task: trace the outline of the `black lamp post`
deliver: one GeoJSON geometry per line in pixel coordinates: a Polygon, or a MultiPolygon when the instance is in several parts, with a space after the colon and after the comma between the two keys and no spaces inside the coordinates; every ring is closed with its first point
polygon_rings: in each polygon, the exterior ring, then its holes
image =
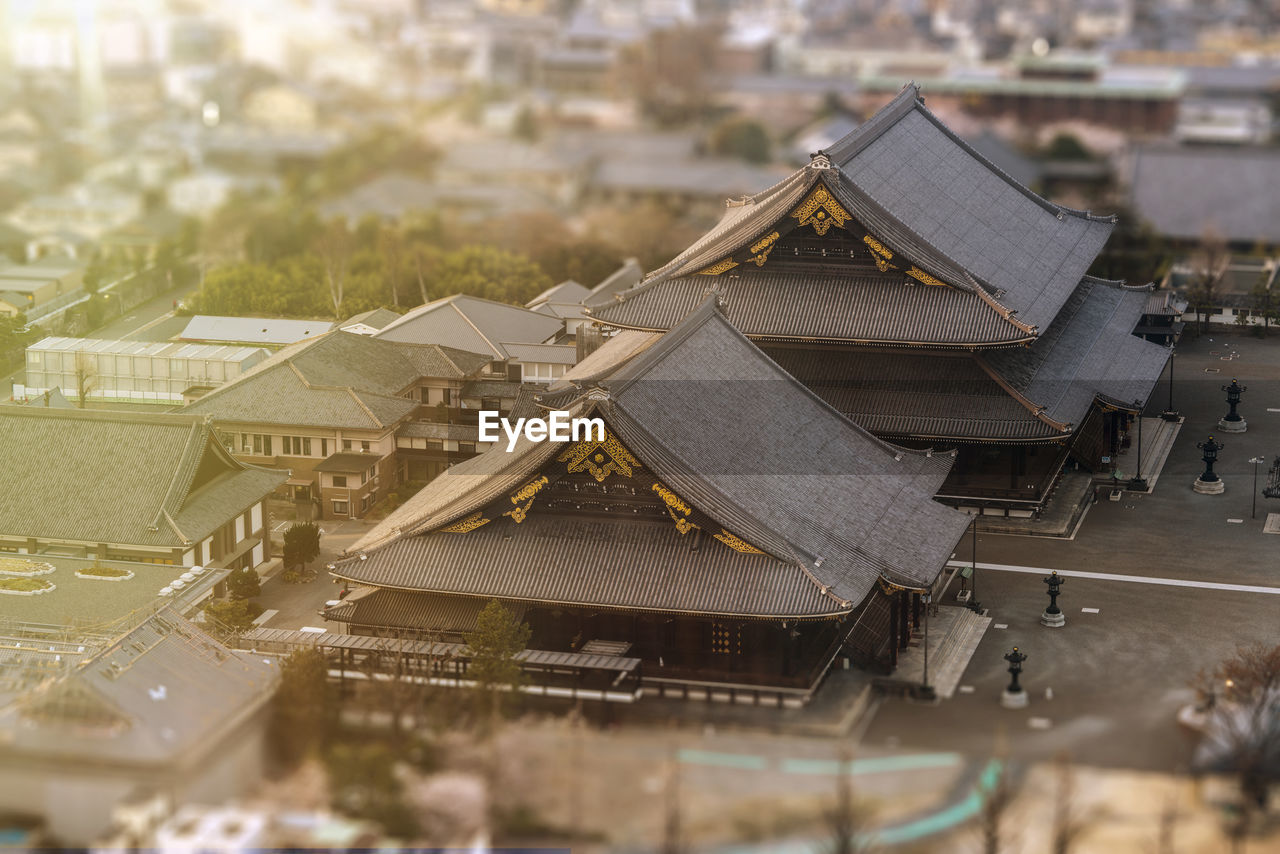
{"type": "Polygon", "coordinates": [[[976,525],[977,514],[972,517],[971,526],[971,580],[972,585],[968,607],[975,612],[981,614],[982,612],[981,605],[977,598],[976,587],[977,570],[976,563],[976,546],[977,542],[976,525]]]}
{"type": "Polygon", "coordinates": [[[1215,494],[1223,492],[1225,487],[1213,468],[1218,456],[1218,452],[1222,450],[1224,446],[1216,442],[1211,434],[1204,443],[1197,443],[1196,447],[1204,452],[1202,458],[1206,466],[1204,471],[1195,482],[1193,486],[1196,491],[1207,494],[1215,494]]]}
{"type": "Polygon", "coordinates": [[[1022,664],[1028,657],[1020,652],[1019,648],[1015,646],[1012,651],[1003,657],[1009,664],[1008,671],[1011,676],[1011,681],[1005,690],[1002,697],[1002,704],[1009,708],[1021,708],[1026,706],[1028,702],[1027,694],[1019,683],[1019,678],[1022,668],[1022,664]]]}
{"type": "Polygon", "coordinates": [[[1055,569],[1049,577],[1045,577],[1042,582],[1049,586],[1047,593],[1050,598],[1050,606],[1042,613],[1041,624],[1050,627],[1062,627],[1065,623],[1065,616],[1057,604],[1057,598],[1060,594],[1060,589],[1064,579],[1058,575],[1055,569]]]}
{"type": "Polygon", "coordinates": [[[1181,417],[1179,412],[1174,409],[1173,389],[1174,387],[1174,361],[1176,357],[1176,352],[1171,344],[1169,358],[1168,362],[1169,366],[1168,389],[1168,407],[1162,414],[1162,418],[1166,421],[1171,422],[1178,421],[1181,417]]]}
{"type": "Polygon", "coordinates": [[[1219,429],[1230,432],[1245,432],[1247,428],[1247,423],[1243,417],[1238,414],[1237,409],[1243,392],[1247,391],[1247,387],[1240,385],[1237,379],[1233,378],[1230,384],[1222,386],[1221,390],[1227,394],[1226,402],[1229,406],[1229,412],[1219,421],[1219,429]]]}
{"type": "Polygon", "coordinates": [[[1258,466],[1266,461],[1261,457],[1253,457],[1249,461],[1253,466],[1253,477],[1252,500],[1251,518],[1256,520],[1256,509],[1258,489],[1257,487],[1258,471],[1258,466]]]}

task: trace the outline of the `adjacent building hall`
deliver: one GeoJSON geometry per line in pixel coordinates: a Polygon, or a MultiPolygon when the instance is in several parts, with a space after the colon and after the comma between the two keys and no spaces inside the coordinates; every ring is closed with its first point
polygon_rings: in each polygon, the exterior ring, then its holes
{"type": "MultiPolygon", "coordinates": [[[[236,380],[193,402],[186,411],[212,417],[232,454],[247,462],[286,472],[288,492],[296,500],[318,507],[320,518],[359,518],[401,482],[428,478],[442,470],[411,454],[397,454],[399,430],[426,420],[447,424],[474,420],[475,410],[462,408],[466,388],[490,375],[491,356],[439,346],[398,343],[338,330],[287,347],[236,380]]],[[[505,372],[493,378],[505,382],[505,372]]]]}
{"type": "Polygon", "coordinates": [[[151,403],[172,406],[198,397],[228,381],[233,380],[268,357],[268,350],[253,346],[49,337],[27,347],[25,384],[13,387],[15,398],[33,398],[59,387],[67,397],[108,402],[151,403]]]}
{"type": "Polygon", "coordinates": [[[0,551],[18,554],[53,554],[139,562],[238,568],[259,566],[269,558],[270,542],[266,532],[263,501],[287,479],[283,473],[241,463],[225,450],[208,419],[188,415],[64,409],[0,405],[0,465],[8,485],[0,494],[0,551]]]}

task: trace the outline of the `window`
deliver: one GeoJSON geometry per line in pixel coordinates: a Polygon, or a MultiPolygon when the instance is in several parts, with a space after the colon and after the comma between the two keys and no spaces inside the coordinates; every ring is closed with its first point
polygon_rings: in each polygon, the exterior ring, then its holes
{"type": "Polygon", "coordinates": [[[458,442],[458,453],[473,455],[476,453],[476,444],[471,442],[458,442]]]}
{"type": "Polygon", "coordinates": [[[320,438],[321,452],[321,456],[326,458],[329,456],[328,445],[328,438],[320,438]]]}
{"type": "Polygon", "coordinates": [[[352,440],[344,439],[342,443],[344,451],[348,451],[352,450],[353,445],[352,440]]]}
{"type": "Polygon", "coordinates": [[[252,444],[253,454],[260,456],[273,456],[273,447],[272,436],[261,434],[253,434],[252,439],[252,444]]]}
{"type": "Polygon", "coordinates": [[[442,390],[442,402],[447,406],[451,404],[451,388],[446,388],[442,390]]]}
{"type": "Polygon", "coordinates": [[[368,441],[361,441],[361,451],[365,453],[369,452],[371,448],[371,443],[368,441]]]}
{"type": "Polygon", "coordinates": [[[335,500],[332,502],[333,512],[336,515],[349,515],[349,505],[347,501],[343,500],[335,500]]]}
{"type": "Polygon", "coordinates": [[[241,442],[241,449],[242,453],[248,453],[252,452],[253,446],[253,438],[251,434],[240,434],[241,442]]]}
{"type": "Polygon", "coordinates": [[[434,439],[428,438],[426,441],[426,447],[430,450],[444,450],[444,443],[442,439],[434,439]]]}
{"type": "Polygon", "coordinates": [[[332,475],[332,483],[333,487],[347,487],[347,477],[344,475],[332,475]]]}
{"type": "Polygon", "coordinates": [[[366,483],[368,479],[368,472],[361,472],[361,483],[362,485],[366,483]]]}

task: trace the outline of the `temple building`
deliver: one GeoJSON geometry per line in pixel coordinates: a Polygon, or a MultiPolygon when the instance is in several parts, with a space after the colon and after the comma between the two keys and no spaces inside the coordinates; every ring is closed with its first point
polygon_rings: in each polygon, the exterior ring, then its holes
{"type": "Polygon", "coordinates": [[[958,457],[937,497],[949,503],[986,514],[1038,516],[1067,465],[1097,472],[1113,457],[1163,369],[1169,350],[1134,335],[1148,301],[1150,286],[1136,287],[1087,275],[1114,227],[1116,219],[1061,207],[1041,198],[1000,171],[931,115],[913,84],[880,112],[786,179],[756,195],[730,201],[719,224],[677,257],[607,303],[591,303],[587,312],[606,328],[658,332],[672,329],[711,292],[720,298],[726,318],[807,387],[875,436],[906,446],[957,449],[958,457]]]}
{"type": "Polygon", "coordinates": [[[520,441],[509,453],[501,446],[456,466],[432,482],[367,535],[329,571],[355,588],[324,615],[346,625],[345,635],[385,635],[450,642],[472,628],[485,603],[495,598],[530,624],[530,656],[544,658],[550,653],[628,657],[639,662],[639,681],[647,695],[678,696],[719,691],[779,705],[799,705],[810,697],[841,653],[861,666],[890,669],[920,618],[920,594],[931,589],[967,527],[967,516],[933,499],[955,462],[954,454],[901,448],[871,435],[798,382],[733,326],[713,295],[701,301],[667,333],[620,332],[538,399],[540,407],[603,421],[604,432],[567,441],[520,441]]]}

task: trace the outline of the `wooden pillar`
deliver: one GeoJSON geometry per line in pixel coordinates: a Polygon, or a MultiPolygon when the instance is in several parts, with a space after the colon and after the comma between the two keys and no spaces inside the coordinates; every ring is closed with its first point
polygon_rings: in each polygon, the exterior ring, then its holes
{"type": "Polygon", "coordinates": [[[892,667],[896,668],[898,661],[898,654],[899,646],[898,642],[899,628],[899,613],[900,609],[899,598],[895,595],[891,595],[890,610],[890,634],[889,638],[890,642],[889,646],[890,650],[890,662],[892,667]]]}
{"type": "Polygon", "coordinates": [[[902,649],[906,649],[909,645],[910,635],[909,608],[909,593],[906,591],[900,591],[898,595],[900,602],[900,613],[901,613],[899,642],[902,649]]]}
{"type": "Polygon", "coordinates": [[[912,631],[919,630],[921,622],[921,599],[920,594],[916,592],[910,593],[912,604],[912,631]]]}

